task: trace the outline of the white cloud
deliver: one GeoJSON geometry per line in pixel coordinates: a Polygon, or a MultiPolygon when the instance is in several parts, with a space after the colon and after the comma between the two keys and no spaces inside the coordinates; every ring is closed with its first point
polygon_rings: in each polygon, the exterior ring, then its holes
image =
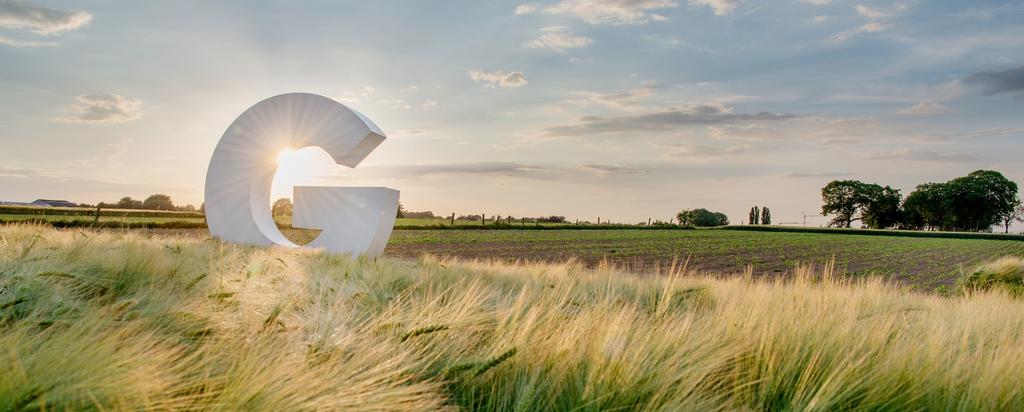
{"type": "Polygon", "coordinates": [[[525,86],[528,83],[523,73],[519,71],[503,72],[505,71],[488,72],[478,69],[468,72],[470,78],[478,83],[482,83],[487,87],[513,88],[525,86]]]}
{"type": "Polygon", "coordinates": [[[36,41],[22,41],[5,37],[0,36],[0,44],[12,47],[47,47],[56,46],[58,43],[48,41],[44,42],[36,41]]]}
{"type": "Polygon", "coordinates": [[[812,21],[815,23],[823,23],[829,20],[829,16],[825,15],[824,15],[813,16],[812,21]]]}
{"type": "Polygon", "coordinates": [[[644,24],[655,18],[647,12],[654,10],[678,7],[678,2],[674,0],[563,0],[558,3],[545,9],[545,13],[556,14],[571,14],[591,24],[609,24],[613,25],[644,24]]]}
{"type": "Polygon", "coordinates": [[[570,32],[565,27],[559,26],[547,27],[541,29],[542,33],[541,36],[523,45],[524,47],[533,48],[548,48],[563,53],[565,49],[578,48],[584,47],[592,43],[592,39],[584,36],[577,36],[570,32]]]}
{"type": "Polygon", "coordinates": [[[740,0],[689,0],[689,4],[695,6],[706,6],[711,8],[715,14],[720,16],[732,13],[739,4],[740,0]]]}
{"type": "Polygon", "coordinates": [[[92,19],[92,15],[83,11],[72,11],[58,10],[22,1],[0,0],[0,27],[16,29],[27,29],[32,32],[41,35],[51,35],[63,31],[74,30],[86,24],[92,19]]]}
{"type": "Polygon", "coordinates": [[[718,159],[723,157],[737,155],[749,152],[753,149],[751,145],[736,145],[720,147],[716,146],[698,145],[687,143],[680,144],[655,144],[654,146],[659,147],[667,157],[690,159],[688,160],[705,161],[718,159]]]}
{"type": "Polygon", "coordinates": [[[949,108],[940,102],[930,101],[924,101],[897,112],[901,114],[912,114],[917,115],[936,114],[945,113],[949,108]]]}
{"type": "Polygon", "coordinates": [[[832,1],[830,0],[799,0],[800,2],[819,6],[828,4],[832,1]]]}
{"type": "Polygon", "coordinates": [[[754,124],[743,124],[741,125],[718,125],[708,126],[707,131],[708,136],[717,140],[765,141],[776,140],[781,140],[789,138],[792,134],[774,127],[754,124]]]}
{"type": "Polygon", "coordinates": [[[894,13],[884,11],[864,5],[856,5],[855,8],[858,13],[866,17],[874,19],[878,19],[882,18],[891,17],[894,13]]]}
{"type": "Polygon", "coordinates": [[[337,100],[346,103],[353,104],[358,103],[374,94],[375,88],[371,86],[363,86],[362,90],[352,91],[345,91],[340,94],[337,98],[337,100]]]}
{"type": "Polygon", "coordinates": [[[525,4],[521,4],[516,7],[513,14],[518,15],[529,14],[534,12],[538,9],[538,5],[535,3],[527,3],[525,4]]]}
{"type": "Polygon", "coordinates": [[[882,152],[874,152],[864,157],[869,160],[904,160],[926,162],[930,162],[953,163],[973,161],[977,159],[975,155],[967,153],[941,153],[928,150],[905,148],[891,150],[882,152]]]}
{"type": "Polygon", "coordinates": [[[887,31],[891,26],[886,22],[870,22],[858,27],[835,34],[832,38],[834,42],[839,43],[844,42],[858,35],[865,33],[875,33],[887,31]]]}
{"type": "Polygon", "coordinates": [[[70,107],[71,116],[60,119],[62,121],[81,123],[123,123],[141,118],[141,100],[112,93],[81,95],[76,98],[74,104],[70,107]]]}
{"type": "MultiPolygon", "coordinates": [[[[608,93],[588,92],[579,92],[578,94],[587,98],[582,103],[596,103],[617,109],[627,111],[635,111],[643,109],[638,101],[653,95],[656,90],[652,87],[644,87],[625,91],[608,93]]],[[[578,101],[569,101],[572,103],[581,103],[578,101]]]]}

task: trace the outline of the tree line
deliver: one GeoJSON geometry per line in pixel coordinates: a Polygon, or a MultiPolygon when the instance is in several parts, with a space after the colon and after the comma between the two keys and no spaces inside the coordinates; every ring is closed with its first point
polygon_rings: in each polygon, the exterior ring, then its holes
{"type": "MultiPolygon", "coordinates": [[[[104,209],[119,209],[142,210],[181,211],[188,212],[204,212],[204,207],[202,206],[197,210],[194,205],[189,204],[180,206],[175,205],[171,197],[165,194],[153,194],[142,200],[136,200],[129,196],[122,197],[119,201],[111,203],[101,202],[95,206],[104,209]]],[[[91,207],[93,206],[84,204],[82,206],[91,207]]]]}
{"type": "Polygon", "coordinates": [[[926,183],[918,185],[913,192],[903,197],[899,189],[855,180],[834,180],[822,189],[822,215],[833,216],[828,225],[835,227],[850,227],[854,221],[861,221],[864,226],[875,229],[935,230],[952,231],[986,231],[999,224],[1008,233],[1010,224],[1024,218],[1024,208],[1018,195],[1018,186],[997,171],[979,170],[943,183],[926,183]]]}

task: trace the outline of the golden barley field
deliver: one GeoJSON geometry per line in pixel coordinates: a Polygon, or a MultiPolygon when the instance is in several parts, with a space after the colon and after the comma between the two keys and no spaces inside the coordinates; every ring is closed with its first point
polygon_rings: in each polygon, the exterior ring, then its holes
{"type": "Polygon", "coordinates": [[[201,236],[146,237],[130,232],[63,230],[31,225],[0,226],[0,410],[485,410],[490,411],[597,410],[1024,410],[1024,302],[1000,292],[970,293],[955,297],[920,294],[875,279],[847,280],[827,267],[803,267],[784,277],[691,273],[680,265],[657,273],[631,274],[606,266],[590,269],[579,263],[544,264],[443,260],[427,256],[417,259],[356,259],[303,250],[233,246],[201,236]]]}

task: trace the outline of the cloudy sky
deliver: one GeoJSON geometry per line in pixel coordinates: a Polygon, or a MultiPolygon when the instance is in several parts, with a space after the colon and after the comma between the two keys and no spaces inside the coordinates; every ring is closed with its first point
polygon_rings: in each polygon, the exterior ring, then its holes
{"type": "MultiPolygon", "coordinates": [[[[430,1],[343,2],[227,1],[210,2],[0,1],[0,200],[28,201],[45,196],[89,203],[164,191],[180,203],[200,204],[208,159],[225,128],[246,108],[268,96],[295,91],[318,93],[350,105],[373,119],[390,137],[355,170],[333,165],[317,150],[293,154],[292,179],[281,178],[275,193],[288,193],[287,182],[390,187],[400,190],[406,208],[440,213],[549,214],[627,222],[671,217],[678,209],[701,207],[723,211],[738,224],[753,204],[771,206],[776,222],[798,222],[820,210],[820,188],[831,179],[848,178],[893,185],[908,193],[917,183],[947,180],[981,168],[996,169],[1024,185],[1024,3],[1013,2],[786,0],[553,0],[532,2],[430,1]]],[[[825,220],[811,215],[807,224],[820,225],[825,220]]]]}

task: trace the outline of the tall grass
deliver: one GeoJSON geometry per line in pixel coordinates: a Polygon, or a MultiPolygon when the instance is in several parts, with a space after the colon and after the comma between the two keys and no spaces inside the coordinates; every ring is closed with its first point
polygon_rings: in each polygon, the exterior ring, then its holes
{"type": "Polygon", "coordinates": [[[556,265],[448,261],[425,257],[417,261],[352,259],[302,250],[238,247],[199,237],[146,238],[130,233],[67,231],[26,225],[0,227],[0,366],[0,409],[423,410],[450,409],[509,410],[841,410],[845,409],[932,410],[1024,410],[1024,303],[994,290],[950,298],[910,293],[876,280],[844,281],[826,268],[802,268],[786,280],[758,280],[750,276],[708,277],[671,269],[660,276],[633,276],[605,266],[592,271],[572,262],[556,265]]]}

